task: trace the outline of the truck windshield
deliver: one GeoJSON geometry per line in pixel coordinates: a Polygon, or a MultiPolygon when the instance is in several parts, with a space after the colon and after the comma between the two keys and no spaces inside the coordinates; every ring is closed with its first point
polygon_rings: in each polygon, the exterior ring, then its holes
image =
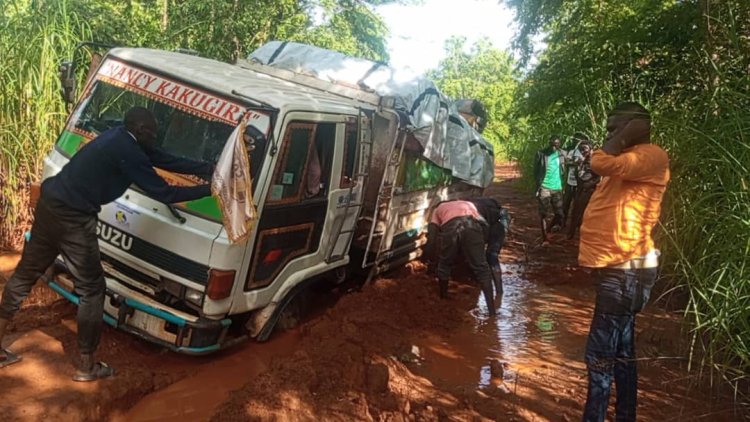
{"type": "MultiPolygon", "coordinates": [[[[216,163],[238,122],[243,119],[253,126],[261,140],[267,139],[271,130],[272,115],[265,110],[250,108],[238,101],[172,78],[160,73],[144,69],[113,57],[104,60],[57,141],[56,150],[68,157],[73,156],[80,148],[106,130],[123,124],[124,114],[132,107],[139,106],[150,110],[157,120],[158,126],[156,145],[169,154],[194,160],[216,163]]],[[[208,197],[176,205],[181,208],[216,221],[222,221],[221,212],[214,198],[208,197]]],[[[205,182],[196,176],[173,173],[157,168],[159,175],[172,185],[191,186],[205,182]]],[[[265,155],[265,142],[256,142],[256,149],[251,152],[251,173],[254,186],[265,155]]]]}
{"type": "Polygon", "coordinates": [[[212,121],[160,101],[132,91],[121,88],[100,80],[96,82],[91,93],[81,106],[73,123],[76,130],[90,134],[94,137],[110,128],[121,125],[124,114],[132,107],[138,106],[148,108],[157,119],[158,131],[156,143],[159,148],[174,155],[195,160],[214,162],[215,163],[234,127],[222,121],[212,121]]]}

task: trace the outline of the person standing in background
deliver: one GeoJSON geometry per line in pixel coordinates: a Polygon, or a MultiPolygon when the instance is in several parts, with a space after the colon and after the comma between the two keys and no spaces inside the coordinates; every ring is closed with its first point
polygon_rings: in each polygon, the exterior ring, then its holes
{"type": "Polygon", "coordinates": [[[549,233],[559,231],[564,223],[563,200],[562,195],[565,154],[560,147],[560,137],[554,134],[550,139],[547,147],[537,152],[534,164],[534,172],[537,190],[536,195],[539,203],[540,223],[543,244],[550,243],[549,233]]]}
{"type": "Polygon", "coordinates": [[[573,146],[566,154],[566,168],[567,172],[563,198],[563,210],[564,212],[563,227],[567,226],[570,215],[571,205],[575,199],[578,187],[577,176],[577,167],[584,158],[580,150],[580,146],[582,142],[588,140],[587,136],[580,132],[576,132],[573,136],[572,142],[573,146]]]}
{"type": "Polygon", "coordinates": [[[574,200],[567,239],[572,240],[581,224],[585,210],[594,191],[600,180],[600,176],[591,170],[591,155],[593,147],[591,141],[584,141],[579,146],[583,159],[575,169],[570,170],[576,173],[577,181],[577,191],[574,200]]]}

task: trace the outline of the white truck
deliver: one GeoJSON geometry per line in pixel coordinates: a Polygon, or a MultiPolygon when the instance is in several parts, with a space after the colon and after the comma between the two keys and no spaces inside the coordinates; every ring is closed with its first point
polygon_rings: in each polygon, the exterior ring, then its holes
{"type": "MultiPolygon", "coordinates": [[[[324,278],[342,281],[351,269],[365,269],[371,276],[419,256],[431,209],[441,200],[479,195],[493,179],[493,147],[469,126],[431,82],[422,78],[402,78],[387,66],[300,44],[272,42],[256,50],[249,59],[228,64],[188,54],[140,48],[112,48],[90,72],[86,85],[52,151],[45,159],[44,178],[56,174],[79,148],[105,130],[120,123],[125,111],[136,105],[151,109],[159,123],[158,146],[168,153],[197,160],[216,161],[240,118],[248,119],[257,137],[249,152],[255,204],[258,216],[248,240],[234,244],[228,240],[217,201],[210,197],[169,207],[150,198],[135,186],[100,212],[98,232],[107,288],[104,319],[108,324],[185,354],[205,354],[248,338],[267,340],[287,304],[303,289],[324,278]]],[[[77,303],[70,276],[63,269],[47,282],[66,299],[77,303]]],[[[185,186],[203,182],[192,177],[157,170],[170,183],[185,186]]],[[[74,88],[69,63],[62,71],[68,101],[74,88]]]]}

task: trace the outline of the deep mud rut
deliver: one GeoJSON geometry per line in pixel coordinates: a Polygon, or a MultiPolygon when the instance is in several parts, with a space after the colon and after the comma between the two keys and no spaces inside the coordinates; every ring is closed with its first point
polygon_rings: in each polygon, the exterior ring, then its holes
{"type": "MultiPolygon", "coordinates": [[[[70,381],[75,345],[75,307],[59,300],[47,289],[39,285],[15,320],[10,339],[14,350],[25,354],[23,363],[0,370],[0,420],[220,421],[273,420],[399,421],[420,420],[579,421],[586,390],[585,366],[582,359],[594,295],[589,276],[575,266],[576,246],[558,238],[549,246],[540,247],[534,200],[516,188],[516,174],[511,166],[499,166],[497,181],[487,193],[509,208],[515,220],[502,255],[505,291],[498,318],[488,319],[478,288],[459,270],[455,275],[449,300],[438,300],[436,285],[418,262],[370,283],[359,292],[347,294],[296,329],[276,336],[265,344],[247,343],[209,357],[185,357],[168,352],[106,327],[99,355],[119,371],[114,379],[80,385],[70,381]],[[497,360],[504,374],[494,377],[489,362],[497,360]]],[[[699,379],[696,370],[688,371],[686,336],[679,311],[664,311],[664,299],[650,304],[636,322],[640,380],[638,421],[730,421],[748,419],[746,409],[734,403],[722,386],[699,379]]],[[[7,276],[13,264],[11,256],[0,260],[0,274],[7,276]]]]}

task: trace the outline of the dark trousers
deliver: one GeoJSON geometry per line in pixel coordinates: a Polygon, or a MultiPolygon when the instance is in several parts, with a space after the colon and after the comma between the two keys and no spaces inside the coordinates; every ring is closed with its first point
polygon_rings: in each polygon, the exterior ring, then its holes
{"type": "Polygon", "coordinates": [[[69,270],[73,276],[75,285],[75,293],[81,297],[77,315],[79,352],[87,354],[93,353],[98,346],[102,327],[104,296],[106,286],[101,263],[96,231],[97,221],[96,215],[81,213],[61,204],[45,199],[43,194],[37,205],[29,242],[25,246],[21,259],[13,275],[5,286],[0,304],[0,318],[11,319],[38,279],[53,263],[58,254],[62,255],[69,270]]]}
{"type": "Polygon", "coordinates": [[[491,273],[495,286],[495,295],[502,295],[503,290],[502,285],[502,271],[499,259],[500,252],[504,243],[505,233],[505,227],[500,223],[496,223],[490,226],[489,231],[488,241],[486,249],[486,259],[491,271],[491,273]]]}
{"type": "Polygon", "coordinates": [[[587,364],[589,381],[587,399],[584,410],[583,421],[604,421],[608,405],[612,380],[616,382],[616,422],[636,421],[637,385],[637,368],[635,358],[635,317],[647,303],[657,275],[657,269],[638,269],[632,270],[603,268],[594,270],[593,276],[597,286],[596,304],[586,347],[585,360],[587,364]]]}
{"type": "Polygon", "coordinates": [[[485,254],[485,234],[486,226],[481,222],[470,217],[456,217],[439,227],[440,243],[439,259],[437,271],[437,276],[440,283],[441,293],[445,292],[456,256],[460,248],[483,292],[490,313],[494,313],[493,300],[492,276],[485,254]]]}
{"type": "Polygon", "coordinates": [[[568,233],[568,236],[572,238],[580,227],[582,222],[583,215],[592,195],[595,190],[595,187],[591,188],[579,188],[576,193],[572,211],[568,233]]]}
{"type": "Polygon", "coordinates": [[[563,212],[564,216],[563,222],[565,223],[568,219],[569,214],[570,216],[571,204],[573,203],[577,193],[578,187],[568,184],[566,184],[563,197],[563,212]]]}

